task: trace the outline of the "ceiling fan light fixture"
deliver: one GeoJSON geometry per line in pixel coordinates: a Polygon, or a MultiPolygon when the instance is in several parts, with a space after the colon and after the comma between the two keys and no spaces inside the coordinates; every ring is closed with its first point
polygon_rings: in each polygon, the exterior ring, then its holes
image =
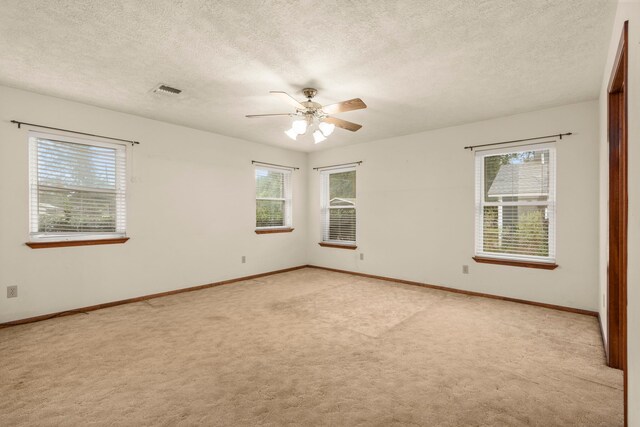
{"type": "Polygon", "coordinates": [[[335,128],[335,125],[331,123],[324,122],[320,122],[318,126],[320,130],[325,137],[327,137],[332,134],[335,128]]]}
{"type": "Polygon", "coordinates": [[[284,132],[288,137],[295,141],[296,140],[298,135],[299,135],[293,127],[292,128],[284,132]]]}
{"type": "Polygon", "coordinates": [[[316,130],[313,134],[315,144],[319,143],[325,140],[326,140],[326,138],[320,130],[316,130]]]}
{"type": "Polygon", "coordinates": [[[307,121],[302,119],[298,120],[293,121],[291,129],[295,131],[297,134],[301,135],[306,133],[307,127],[307,121]]]}
{"type": "Polygon", "coordinates": [[[295,111],[291,113],[262,114],[246,115],[249,118],[256,118],[282,116],[294,117],[290,128],[284,132],[288,137],[295,141],[299,135],[313,134],[315,144],[325,141],[334,131],[336,127],[352,132],[358,131],[362,125],[337,118],[335,114],[364,109],[368,107],[359,97],[340,102],[324,106],[314,100],[318,90],[311,88],[304,88],[303,92],[307,100],[300,102],[290,95],[282,91],[270,91],[270,93],[276,96],[291,106],[295,107],[295,111]]]}

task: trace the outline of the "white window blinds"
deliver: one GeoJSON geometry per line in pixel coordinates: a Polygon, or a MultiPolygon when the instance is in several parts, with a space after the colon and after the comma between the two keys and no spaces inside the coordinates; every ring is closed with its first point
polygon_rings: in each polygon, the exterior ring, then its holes
{"type": "Polygon", "coordinates": [[[126,149],[124,145],[104,143],[59,136],[37,134],[29,137],[30,192],[30,234],[32,240],[69,240],[121,237],[126,235],[126,149]]]}
{"type": "Polygon", "coordinates": [[[269,168],[261,166],[255,167],[256,191],[256,228],[262,229],[292,227],[292,203],[291,180],[291,170],[269,168]]]}
{"type": "Polygon", "coordinates": [[[342,244],[354,244],[356,241],[356,173],[355,168],[345,168],[337,170],[329,170],[321,171],[321,180],[322,184],[321,215],[323,241],[328,242],[342,244]]]}
{"type": "Polygon", "coordinates": [[[476,255],[490,257],[529,261],[555,262],[555,219],[556,215],[555,190],[555,148],[549,144],[506,150],[476,151],[476,255]]]}

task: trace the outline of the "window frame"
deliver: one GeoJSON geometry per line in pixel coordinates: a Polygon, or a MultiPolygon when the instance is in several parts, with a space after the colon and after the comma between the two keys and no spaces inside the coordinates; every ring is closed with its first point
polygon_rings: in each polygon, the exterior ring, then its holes
{"type": "Polygon", "coordinates": [[[510,265],[535,268],[546,268],[545,265],[556,267],[556,237],[557,215],[557,195],[556,191],[557,173],[557,155],[555,143],[543,143],[503,148],[483,150],[476,150],[475,155],[475,237],[474,258],[477,262],[510,265]],[[493,156],[534,151],[544,151],[549,150],[549,194],[546,201],[490,202],[485,202],[485,165],[484,158],[493,156]],[[547,245],[549,252],[548,256],[541,256],[503,253],[489,252],[483,251],[484,245],[484,206],[540,206],[546,206],[548,218],[548,234],[547,245]]]}
{"type": "Polygon", "coordinates": [[[257,234],[269,234],[270,232],[287,231],[293,231],[293,186],[292,177],[293,179],[292,169],[267,166],[256,164],[254,168],[255,209],[254,216],[255,214],[255,230],[257,234]],[[284,196],[283,198],[272,198],[258,197],[257,190],[257,176],[258,170],[264,170],[283,174],[284,196]],[[283,225],[273,226],[258,226],[257,210],[258,204],[258,200],[275,200],[284,202],[284,221],[283,225]]]}
{"type": "MultiPolygon", "coordinates": [[[[126,143],[108,142],[96,139],[35,131],[28,131],[28,161],[29,183],[28,191],[29,201],[28,241],[26,245],[36,248],[67,246],[65,243],[69,242],[68,246],[105,244],[110,242],[117,243],[123,243],[129,240],[127,236],[127,224],[129,193],[127,186],[128,177],[129,151],[126,143]],[[116,150],[116,169],[118,165],[117,155],[125,156],[122,162],[124,170],[123,176],[116,173],[116,186],[115,191],[116,211],[116,232],[79,232],[49,233],[36,231],[39,225],[38,207],[39,203],[38,146],[37,138],[51,141],[112,149],[116,150]]],[[[103,189],[93,189],[89,187],[78,187],[78,189],[108,193],[103,189]]]]}
{"type": "Polygon", "coordinates": [[[333,247],[345,247],[351,249],[355,249],[357,242],[357,220],[358,216],[357,201],[357,173],[356,166],[348,166],[348,167],[320,170],[321,184],[321,239],[320,246],[333,247]],[[352,207],[340,206],[330,206],[330,190],[329,192],[330,176],[333,174],[348,172],[355,172],[356,182],[356,201],[352,207]],[[330,223],[330,213],[331,209],[354,209],[355,213],[355,240],[351,241],[341,240],[335,240],[329,239],[330,223]]]}

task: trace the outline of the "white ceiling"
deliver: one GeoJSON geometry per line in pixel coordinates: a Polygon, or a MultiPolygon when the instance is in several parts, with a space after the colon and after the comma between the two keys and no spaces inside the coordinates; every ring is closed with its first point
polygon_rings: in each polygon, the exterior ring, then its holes
{"type": "Polygon", "coordinates": [[[177,1],[79,1],[3,0],[0,16],[0,84],[16,87],[267,144],[308,151],[373,140],[596,98],[600,87],[616,2],[607,0],[423,0],[293,1],[289,0],[177,1]],[[309,136],[295,143],[283,135],[290,118],[248,119],[243,115],[292,111],[286,104],[268,94],[269,90],[285,90],[302,100],[301,88],[309,86],[320,89],[316,100],[323,105],[360,96],[368,105],[366,110],[343,113],[337,116],[364,125],[356,134],[339,129],[325,142],[315,146],[309,136]],[[177,98],[156,95],[149,91],[160,82],[184,90],[177,98]]]}

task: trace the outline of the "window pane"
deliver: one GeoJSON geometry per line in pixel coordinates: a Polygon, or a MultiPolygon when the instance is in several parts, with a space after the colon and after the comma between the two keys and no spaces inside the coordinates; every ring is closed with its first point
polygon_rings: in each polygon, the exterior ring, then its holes
{"type": "Polygon", "coordinates": [[[285,194],[284,173],[263,169],[256,169],[256,198],[284,198],[285,194]]]}
{"type": "Polygon", "coordinates": [[[540,150],[511,153],[484,157],[484,198],[485,202],[516,201],[547,201],[549,194],[549,150],[540,150]]]}
{"type": "Polygon", "coordinates": [[[122,145],[80,140],[66,140],[63,136],[29,136],[30,207],[31,212],[30,227],[31,236],[35,239],[58,235],[118,233],[124,235],[126,228],[126,148],[122,145]]]}
{"type": "Polygon", "coordinates": [[[356,210],[352,208],[338,208],[336,209],[329,209],[329,240],[356,241],[356,210]]]}
{"type": "Polygon", "coordinates": [[[329,174],[329,199],[330,201],[336,198],[349,200],[355,202],[356,194],[356,171],[349,171],[345,172],[329,174]]]}
{"type": "Polygon", "coordinates": [[[483,210],[483,252],[533,256],[549,256],[549,226],[548,211],[546,206],[485,206],[483,210]]]}
{"type": "Polygon", "coordinates": [[[111,193],[84,191],[74,191],[62,189],[51,189],[39,188],[38,193],[38,232],[55,233],[84,232],[116,232],[116,193],[111,193]]]}
{"type": "Polygon", "coordinates": [[[38,139],[38,184],[47,186],[64,187],[80,187],[100,189],[116,189],[116,150],[109,148],[70,143],[38,139]]]}
{"type": "Polygon", "coordinates": [[[285,226],[285,219],[284,215],[285,211],[285,201],[275,200],[256,200],[256,227],[268,227],[285,226]]]}

